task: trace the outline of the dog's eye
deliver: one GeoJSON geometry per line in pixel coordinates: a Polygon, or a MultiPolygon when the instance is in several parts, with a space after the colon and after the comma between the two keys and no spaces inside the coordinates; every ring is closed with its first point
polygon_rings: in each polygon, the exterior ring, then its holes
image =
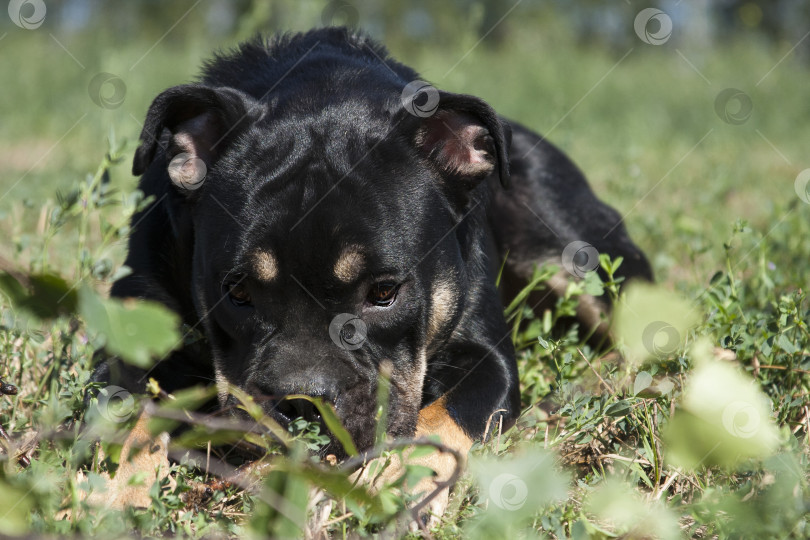
{"type": "Polygon", "coordinates": [[[393,304],[397,296],[399,285],[392,282],[383,282],[373,285],[368,294],[367,300],[370,304],[381,307],[387,307],[393,304]]]}
{"type": "Polygon", "coordinates": [[[229,299],[232,304],[236,306],[246,306],[251,305],[251,297],[245,285],[240,282],[233,281],[224,283],[223,286],[224,291],[228,294],[229,299]]]}

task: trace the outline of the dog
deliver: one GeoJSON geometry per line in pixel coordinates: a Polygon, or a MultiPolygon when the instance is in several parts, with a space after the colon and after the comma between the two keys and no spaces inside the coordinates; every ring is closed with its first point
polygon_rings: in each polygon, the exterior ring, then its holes
{"type": "MultiPolygon", "coordinates": [[[[132,169],[151,204],[134,217],[126,264],[132,272],[114,284],[111,295],[160,301],[202,336],[146,371],[107,357],[97,368],[92,380],[140,393],[151,376],[168,392],[215,381],[223,409],[237,403],[227,389],[234,385],[256,398],[268,415],[285,424],[298,417],[316,421],[319,413],[309,400],[284,398],[303,393],[332,405],[360,451],[374,446],[377,386],[383,371],[390,381],[386,434],[397,439],[433,434],[463,455],[489,426],[511,427],[521,411],[515,355],[502,304],[530,281],[537,267],[550,262],[598,272],[598,252],[625,259],[618,274],[625,279],[653,279],[647,259],[629,237],[618,213],[595,197],[579,169],[548,141],[517,123],[501,117],[481,98],[435,89],[363,33],[341,28],[325,28],[267,39],[256,38],[207,62],[199,81],[169,88],[156,97],[147,113],[132,169]]],[[[599,326],[599,313],[610,309],[607,300],[592,297],[579,315],[582,327],[599,326]]],[[[568,272],[551,279],[545,303],[564,293],[568,272]]],[[[434,459],[438,479],[449,477],[451,463],[434,459]]],[[[340,457],[342,449],[335,441],[328,450],[340,457]]]]}

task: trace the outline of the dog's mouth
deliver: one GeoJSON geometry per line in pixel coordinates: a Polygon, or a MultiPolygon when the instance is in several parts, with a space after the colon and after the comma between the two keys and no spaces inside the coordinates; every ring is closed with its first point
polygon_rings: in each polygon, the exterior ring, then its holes
{"type": "MultiPolygon", "coordinates": [[[[223,409],[223,414],[252,427],[252,431],[281,443],[283,438],[301,443],[313,454],[330,462],[343,460],[350,456],[350,450],[344,442],[348,436],[354,449],[360,452],[370,449],[374,444],[377,422],[375,417],[376,397],[368,388],[354,388],[341,395],[334,403],[321,400],[318,405],[312,397],[295,395],[278,397],[262,394],[251,394],[266,416],[285,432],[282,437],[267,426],[255,421],[248,412],[243,409],[235,397],[229,396],[223,409]],[[335,434],[330,426],[341,432],[335,434]]],[[[267,451],[257,445],[239,443],[240,454],[246,457],[258,458],[267,451]]]]}
{"type": "MultiPolygon", "coordinates": [[[[333,417],[338,423],[343,423],[335,413],[333,408],[324,411],[323,407],[330,407],[330,404],[324,403],[316,404],[313,400],[295,397],[274,401],[271,406],[273,410],[267,413],[281,425],[287,429],[292,437],[303,442],[311,452],[323,459],[333,455],[331,459],[342,460],[348,457],[348,452],[338,436],[328,427],[333,417]],[[324,415],[332,415],[329,419],[324,415]]],[[[357,437],[350,435],[353,441],[357,437]]]]}

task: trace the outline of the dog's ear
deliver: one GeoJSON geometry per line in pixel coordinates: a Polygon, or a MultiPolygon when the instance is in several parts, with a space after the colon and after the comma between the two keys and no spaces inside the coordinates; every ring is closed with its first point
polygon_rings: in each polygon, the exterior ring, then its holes
{"type": "Polygon", "coordinates": [[[496,171],[504,188],[509,184],[509,163],[508,150],[511,143],[511,130],[507,124],[501,122],[494,110],[484,101],[473,96],[438,91],[438,104],[432,114],[426,115],[429,111],[417,111],[419,116],[424,116],[417,131],[416,142],[422,152],[434,162],[442,173],[463,186],[470,189],[496,171]]]}
{"type": "Polygon", "coordinates": [[[166,162],[170,177],[179,187],[194,187],[195,180],[201,180],[207,169],[211,167],[227,146],[229,141],[250,120],[253,101],[246,94],[230,88],[215,88],[194,84],[172,87],[157,96],[150,107],[140,138],[140,145],[135,153],[132,170],[134,175],[142,175],[154,160],[159,146],[165,143],[166,162]]]}

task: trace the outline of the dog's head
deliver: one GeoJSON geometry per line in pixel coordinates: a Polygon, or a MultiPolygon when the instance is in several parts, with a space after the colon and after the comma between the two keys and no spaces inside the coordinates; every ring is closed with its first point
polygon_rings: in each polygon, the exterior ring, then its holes
{"type": "Polygon", "coordinates": [[[482,272],[484,178],[494,174],[508,181],[508,133],[492,109],[480,99],[425,88],[409,97],[402,87],[367,89],[358,86],[323,97],[323,89],[305,87],[261,101],[234,89],[187,84],[164,91],[149,110],[132,171],[156,182],[172,183],[166,203],[173,233],[189,256],[190,294],[212,349],[222,405],[232,403],[225,382],[242,388],[262,403],[266,411],[282,421],[314,415],[309,403],[283,399],[290,394],[317,396],[333,405],[360,449],[372,445],[377,413],[377,388],[381,370],[391,374],[388,434],[405,437],[414,431],[429,357],[439,351],[464,312],[466,302],[475,302],[478,275],[482,272]]]}

